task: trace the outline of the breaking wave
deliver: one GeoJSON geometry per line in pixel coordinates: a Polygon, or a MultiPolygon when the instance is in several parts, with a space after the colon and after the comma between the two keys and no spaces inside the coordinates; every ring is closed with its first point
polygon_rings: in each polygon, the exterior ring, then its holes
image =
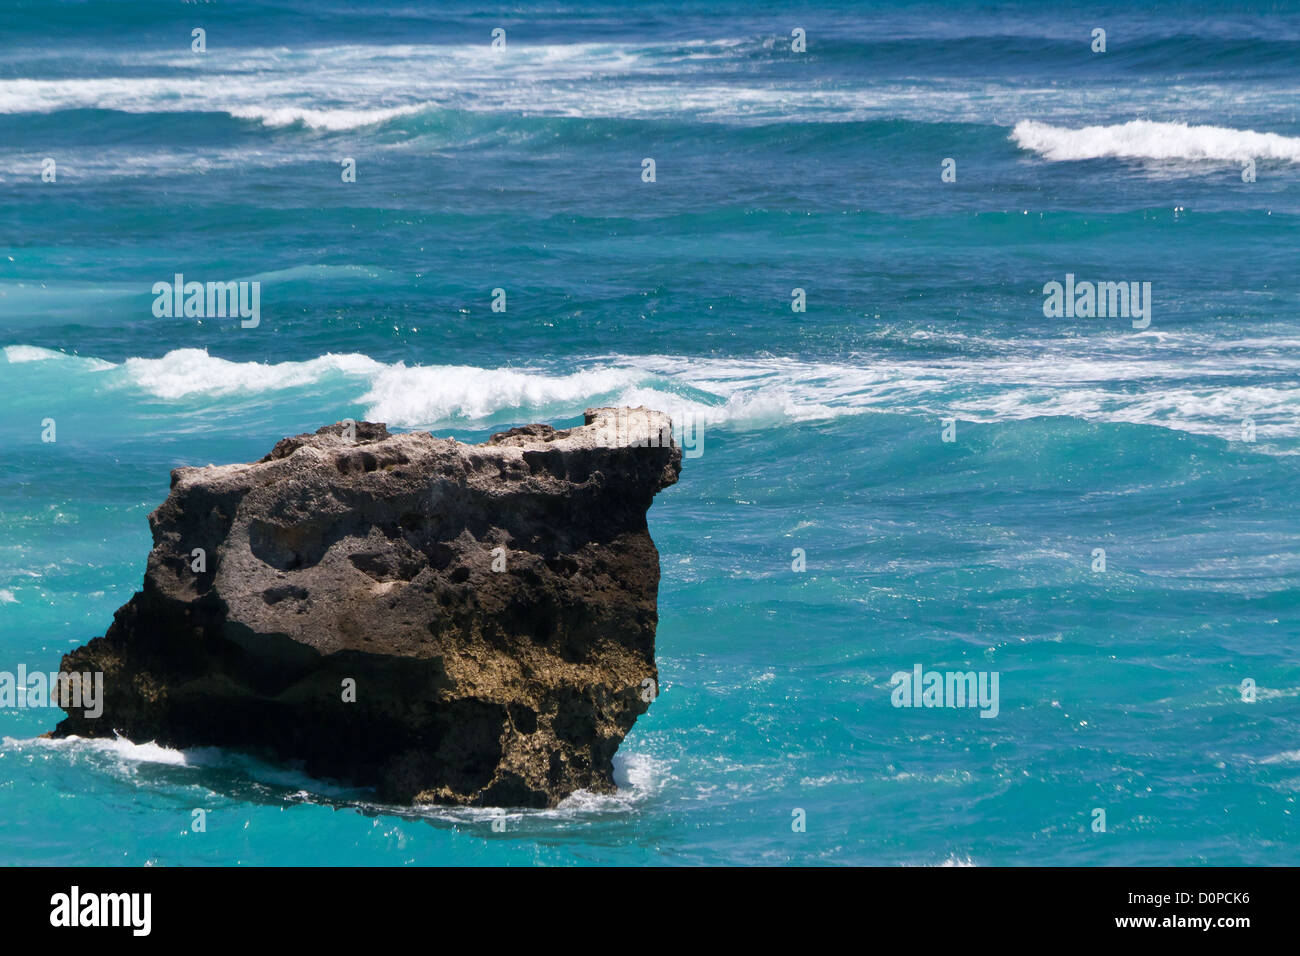
{"type": "Polygon", "coordinates": [[[364,417],[399,427],[429,428],[463,424],[489,426],[501,421],[571,418],[585,407],[610,404],[645,405],[707,424],[740,430],[874,413],[952,416],[975,422],[998,422],[1050,416],[1150,425],[1227,438],[1237,437],[1245,417],[1257,422],[1260,441],[1300,436],[1300,384],[1291,383],[1300,369],[1300,353],[1273,339],[1257,350],[1240,340],[1229,350],[1188,336],[1162,334],[1164,356],[1152,357],[1146,336],[1130,336],[1084,356],[1069,340],[1036,344],[1035,350],[981,357],[907,359],[886,355],[859,355],[851,362],[811,362],[779,357],[734,359],[662,355],[593,357],[565,363],[499,368],[381,362],[360,353],[327,354],[309,360],[268,363],[226,360],[194,348],[173,350],[158,358],[130,357],[121,365],[18,344],[2,351],[15,367],[47,362],[66,374],[97,373],[100,388],[141,392],[150,399],[206,405],[296,390],[364,407],[364,417]]]}
{"type": "Polygon", "coordinates": [[[1300,162],[1300,138],[1217,126],[1136,120],[1122,124],[1073,129],[1034,121],[1023,121],[1016,124],[1010,136],[1020,147],[1038,153],[1048,160],[1061,162],[1106,158],[1194,162],[1241,162],[1249,159],[1300,162]]]}

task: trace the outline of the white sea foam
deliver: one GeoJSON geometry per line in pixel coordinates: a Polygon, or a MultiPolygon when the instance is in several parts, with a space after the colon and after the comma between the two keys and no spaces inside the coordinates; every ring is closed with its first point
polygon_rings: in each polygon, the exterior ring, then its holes
{"type": "Polygon", "coordinates": [[[669,763],[644,754],[620,752],[614,756],[614,774],[617,791],[607,794],[598,794],[584,790],[575,791],[554,808],[544,809],[512,810],[490,807],[432,806],[412,808],[362,802],[363,808],[460,824],[488,825],[493,819],[505,819],[508,832],[524,825],[530,820],[546,821],[548,828],[574,821],[589,822],[592,818],[633,813],[642,805],[656,797],[673,778],[669,763]]]}
{"type": "MultiPolygon", "coordinates": [[[[562,365],[554,363],[501,368],[379,362],[363,354],[327,354],[310,360],[275,363],[229,361],[196,349],[178,349],[157,358],[130,358],[120,366],[16,344],[3,350],[11,363],[54,360],[71,371],[115,369],[105,380],[106,387],[133,389],[162,400],[208,403],[298,389],[329,395],[331,404],[360,404],[366,418],[401,427],[489,426],[502,421],[572,417],[587,406],[611,404],[646,405],[709,425],[737,431],[881,412],[992,422],[1050,416],[1152,425],[1232,439],[1239,439],[1243,419],[1254,419],[1260,448],[1271,440],[1300,436],[1300,342],[1283,339],[1216,341],[1191,333],[1163,333],[1158,353],[1143,336],[1120,336],[1083,343],[1073,339],[997,343],[998,354],[903,360],[894,353],[858,354],[851,362],[810,362],[787,358],[722,359],[664,355],[605,355],[562,365]]],[[[967,341],[972,350],[991,347],[991,342],[967,341]]]]}
{"type": "Polygon", "coordinates": [[[359,399],[368,405],[367,417],[375,420],[402,423],[439,422],[457,419],[484,419],[503,411],[565,406],[569,410],[594,397],[612,394],[635,381],[635,372],[615,366],[555,376],[529,370],[489,369],[467,366],[408,367],[399,365],[383,369],[373,380],[371,389],[359,399]]]}
{"type": "Polygon", "coordinates": [[[269,764],[248,755],[215,747],[170,748],[151,741],[138,743],[121,736],[110,738],[86,738],[71,736],[63,738],[2,738],[0,749],[20,753],[61,753],[71,760],[88,758],[121,779],[134,779],[139,769],[146,765],[220,771],[225,775],[227,785],[234,783],[230,775],[257,783],[292,791],[297,798],[322,798],[329,801],[356,800],[364,791],[311,777],[289,767],[269,764]]]}
{"type": "Polygon", "coordinates": [[[95,754],[110,756],[123,763],[150,763],[181,767],[193,765],[200,752],[190,753],[165,747],[153,742],[135,743],[123,737],[107,738],[85,738],[72,736],[61,738],[39,738],[21,739],[6,737],[0,740],[2,749],[20,751],[45,750],[95,754]]]}
{"type": "Polygon", "coordinates": [[[330,373],[361,377],[378,374],[386,369],[382,364],[359,354],[328,354],[308,361],[278,363],[234,362],[211,356],[203,349],[179,349],[157,359],[131,358],[124,363],[126,373],[133,384],[159,398],[176,399],[195,394],[223,395],[240,392],[248,393],[296,388],[318,383],[330,373]]]}
{"type": "Polygon", "coordinates": [[[24,345],[6,346],[3,351],[7,360],[12,364],[41,361],[59,360],[67,358],[65,353],[40,347],[24,345]]]}
{"type": "Polygon", "coordinates": [[[1023,121],[1016,124],[1010,137],[1022,148],[1033,151],[1052,161],[1073,161],[1106,158],[1192,162],[1241,162],[1249,159],[1300,162],[1300,138],[1217,126],[1135,120],[1123,124],[1068,128],[1035,121],[1023,121]]]}
{"type": "Polygon", "coordinates": [[[698,118],[713,122],[756,124],[794,120],[801,122],[852,122],[885,118],[1003,125],[1015,117],[1034,116],[1039,123],[1077,121],[1103,107],[1112,114],[1156,109],[1167,115],[1271,115],[1294,112],[1297,91],[1281,82],[1253,84],[1249,90],[1192,80],[1158,89],[1110,90],[1103,105],[1090,93],[1065,92],[1057,84],[982,83],[974,87],[965,79],[883,79],[866,76],[860,84],[812,84],[794,78],[754,77],[754,52],[770,36],[646,44],[604,43],[536,44],[512,41],[507,54],[494,53],[487,44],[347,45],[290,50],[285,48],[227,50],[204,58],[134,51],[129,64],[118,56],[89,54],[94,75],[55,79],[24,77],[0,79],[0,113],[44,113],[74,109],[97,109],[133,113],[196,112],[221,113],[273,127],[299,125],[327,132],[360,129],[410,114],[441,109],[510,115],[621,118],[698,118]]]}
{"type": "MultiPolygon", "coordinates": [[[[134,113],[181,112],[220,112],[275,128],[297,124],[328,131],[355,129],[446,104],[477,111],[521,110],[576,116],[595,104],[633,106],[637,97],[611,96],[603,81],[611,77],[655,78],[691,62],[725,58],[738,40],[679,44],[622,45],[590,43],[532,45],[513,43],[508,56],[494,53],[487,45],[346,45],[297,51],[247,50],[206,61],[144,58],[131,67],[186,68],[187,73],[158,76],[100,76],[52,79],[20,78],[0,79],[0,113],[42,113],[74,109],[98,109],[134,113]]],[[[667,80],[655,84],[665,96],[678,85],[667,80]]]]}
{"type": "Polygon", "coordinates": [[[64,361],[78,364],[90,370],[104,370],[113,368],[115,364],[97,359],[70,355],[66,353],[41,347],[25,345],[6,346],[3,351],[7,361],[12,364],[53,361],[64,361]]]}
{"type": "MultiPolygon", "coordinates": [[[[58,150],[58,181],[97,179],[134,179],[187,174],[204,175],[219,171],[280,166],[299,161],[296,152],[287,150],[173,147],[112,146],[97,143],[93,146],[69,146],[58,150]]],[[[0,158],[0,183],[8,182],[10,177],[27,181],[41,166],[46,153],[24,153],[6,152],[0,158]]]]}
{"type": "Polygon", "coordinates": [[[366,109],[362,108],[319,109],[285,106],[274,107],[256,106],[244,106],[232,107],[225,111],[238,118],[254,119],[269,127],[282,127],[298,123],[314,129],[333,131],[354,129],[384,122],[400,116],[417,113],[433,104],[417,103],[399,107],[366,109]]]}

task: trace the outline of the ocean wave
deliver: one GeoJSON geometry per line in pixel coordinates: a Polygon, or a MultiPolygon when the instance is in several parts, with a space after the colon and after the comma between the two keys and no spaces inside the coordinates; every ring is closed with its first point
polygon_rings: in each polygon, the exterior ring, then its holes
{"type": "MultiPolygon", "coordinates": [[[[140,768],[148,765],[218,773],[221,779],[207,777],[208,785],[232,785],[231,775],[280,790],[283,798],[297,802],[318,803],[415,818],[457,823],[483,823],[501,817],[518,822],[527,819],[559,821],[630,813],[661,792],[672,777],[668,764],[644,754],[619,752],[614,758],[615,792],[603,795],[579,789],[554,808],[537,810],[505,810],[501,808],[433,805],[413,807],[376,803],[368,790],[310,776],[288,766],[271,764],[247,754],[214,747],[172,748],[152,742],[136,743],[124,737],[102,738],[64,737],[6,738],[0,738],[0,751],[20,755],[57,754],[72,762],[86,761],[120,780],[135,782],[140,768]]],[[[201,784],[205,778],[199,777],[188,782],[201,784]]]]}
{"type": "Polygon", "coordinates": [[[612,396],[635,383],[635,372],[631,369],[610,367],[559,375],[547,374],[534,370],[490,369],[468,366],[407,367],[401,365],[383,369],[373,379],[370,390],[359,399],[367,405],[367,416],[377,420],[411,424],[417,421],[442,422],[460,419],[484,420],[505,409],[544,409],[550,407],[572,408],[600,396],[612,396]]]}
{"type": "MultiPolygon", "coordinates": [[[[939,72],[921,80],[913,70],[865,77],[854,65],[860,48],[835,71],[810,79],[768,69],[776,55],[770,35],[661,43],[512,43],[506,51],[492,51],[487,43],[400,45],[360,44],[237,50],[209,58],[146,54],[128,64],[112,57],[91,62],[94,75],[74,77],[12,77],[0,79],[0,114],[47,114],[78,109],[140,114],[222,114],[277,130],[293,126],[328,134],[401,123],[412,116],[449,111],[460,114],[504,114],[511,117],[565,117],[763,125],[782,122],[849,123],[894,119],[923,123],[948,122],[1004,126],[1007,117],[1034,115],[1042,122],[1021,123],[1016,129],[1035,139],[1080,132],[1046,125],[1046,121],[1074,121],[1101,108],[1118,115],[1156,109],[1168,115],[1275,115],[1294,112],[1297,95],[1284,81],[1262,81],[1245,88],[1195,78],[1154,90],[1115,87],[1103,99],[1040,79],[973,83],[966,77],[939,72]]],[[[1258,150],[1280,147],[1262,132],[1258,150]]]]}
{"type": "MultiPolygon", "coordinates": [[[[136,113],[222,113],[273,128],[300,125],[325,132],[351,130],[442,107],[456,100],[458,108],[489,112],[501,109],[578,115],[592,102],[636,102],[617,95],[611,100],[606,80],[662,77],[664,91],[677,88],[673,73],[687,63],[701,65],[732,55],[729,51],[743,41],[724,40],[632,45],[603,43],[513,44],[507,53],[494,51],[486,44],[436,45],[340,45],[291,51],[280,49],[242,50],[214,60],[152,56],[131,64],[132,72],[143,66],[160,72],[156,76],[120,75],[50,78],[0,78],[0,114],[35,114],[88,109],[136,113]]],[[[124,68],[126,64],[103,64],[106,72],[124,68]]]]}
{"type": "Polygon", "coordinates": [[[151,763],[179,767],[190,766],[207,759],[212,751],[194,751],[190,753],[160,745],[154,742],[136,743],[124,737],[104,738],[85,738],[71,736],[59,738],[40,737],[27,739],[5,737],[0,740],[0,749],[19,752],[48,751],[63,752],[72,755],[94,754],[108,756],[124,765],[129,764],[151,763]]]}
{"type": "Polygon", "coordinates": [[[1121,124],[1072,129],[1034,121],[1021,121],[1015,125],[1011,137],[1020,147],[1037,153],[1050,160],[1059,162],[1109,158],[1191,162],[1241,162],[1252,159],[1300,163],[1300,138],[1217,126],[1135,120],[1121,124]]]}
{"type": "MultiPolygon", "coordinates": [[[[360,128],[436,107],[435,103],[422,99],[390,105],[372,103],[365,98],[374,91],[369,84],[353,92],[353,101],[339,101],[354,86],[335,68],[281,74],[269,73],[251,77],[240,74],[218,74],[206,77],[182,76],[156,77],[107,77],[42,80],[22,78],[0,80],[0,114],[36,114],[80,110],[100,110],[140,114],[219,113],[274,128],[299,124],[315,130],[338,131],[360,128]]],[[[386,96],[400,95],[404,88],[394,81],[386,96]]]]}
{"type": "Polygon", "coordinates": [[[227,776],[232,773],[261,784],[281,788],[299,798],[317,797],[332,801],[361,799],[363,790],[312,777],[286,766],[270,764],[244,753],[213,747],[171,748],[152,741],[139,743],[122,736],[110,738],[85,738],[75,736],[58,738],[39,737],[26,739],[7,737],[0,739],[0,750],[19,754],[56,753],[73,762],[87,761],[121,780],[134,781],[141,767],[149,765],[192,770],[217,771],[227,776]]]}
{"type": "Polygon", "coordinates": [[[8,363],[15,364],[56,361],[73,363],[90,370],[107,370],[116,367],[113,363],[93,358],[83,357],[41,347],[25,345],[15,345],[2,348],[3,354],[8,363]]]}
{"type": "MultiPolygon", "coordinates": [[[[301,161],[297,150],[245,149],[144,148],[137,146],[105,146],[97,144],[92,147],[69,147],[60,150],[58,173],[60,181],[100,179],[119,180],[144,179],[180,175],[204,175],[215,172],[282,166],[301,161]]],[[[27,181],[41,166],[45,152],[5,152],[0,158],[0,183],[16,180],[27,181]]]]}
{"type": "Polygon", "coordinates": [[[307,360],[272,363],[227,360],[193,348],[173,350],[158,358],[131,357],[119,365],[21,345],[3,349],[10,363],[54,362],[71,372],[108,372],[100,387],[137,390],[154,399],[189,403],[239,400],[292,390],[306,391],[333,404],[362,405],[366,418],[399,427],[491,426],[506,421],[570,418],[587,406],[618,404],[654,406],[675,418],[739,431],[878,413],[952,417],[983,423],[1061,416],[1089,421],[1151,425],[1236,440],[1246,418],[1255,421],[1259,443],[1300,436],[1299,343],[1260,339],[1258,350],[1236,341],[1231,349],[1209,344],[1198,336],[1161,333],[1162,356],[1152,357],[1149,336],[1126,336],[1081,352],[1078,340],[1062,339],[1029,344],[1002,343],[1003,355],[904,359],[889,353],[855,355],[853,362],[815,362],[773,357],[727,359],[664,355],[605,355],[569,362],[510,367],[384,363],[360,353],[327,354],[307,360]]]}
{"type": "Polygon", "coordinates": [[[437,106],[432,103],[417,103],[404,106],[385,108],[359,108],[319,109],[285,106],[274,107],[260,106],[233,107],[225,111],[236,118],[256,120],[269,127],[280,127],[301,124],[312,129],[331,131],[349,130],[384,123],[397,117],[411,115],[437,106]]]}
{"type": "Polygon", "coordinates": [[[331,374],[359,377],[373,376],[386,370],[382,364],[359,354],[327,354],[308,361],[272,363],[230,361],[209,355],[205,349],[178,349],[156,359],[130,358],[123,365],[129,383],[158,398],[178,399],[197,394],[220,396],[238,393],[256,393],[315,385],[331,374]]]}

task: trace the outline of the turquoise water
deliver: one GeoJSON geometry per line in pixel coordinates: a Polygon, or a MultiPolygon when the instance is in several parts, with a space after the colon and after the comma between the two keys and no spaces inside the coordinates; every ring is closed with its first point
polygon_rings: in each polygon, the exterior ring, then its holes
{"type": "Polygon", "coordinates": [[[0,709],[0,862],[122,864],[736,863],[879,864],[1298,864],[1300,481],[1300,278],[1295,267],[1300,210],[1300,7],[1034,5],[520,4],[500,14],[472,4],[0,3],[0,671],[57,669],[61,654],[101,633],[141,581],[150,544],[146,515],[166,497],[171,467],[257,459],[281,437],[352,416],[474,441],[521,422],[576,423],[587,405],[642,402],[703,423],[703,449],[649,512],[663,567],[658,644],[662,694],[621,746],[617,796],[577,795],[555,811],[509,813],[501,833],[487,811],[379,807],[365,794],[226,752],[174,752],[143,741],[44,742],[57,711],[0,709]],[[154,318],[152,286],[180,272],[195,280],[261,282],[261,322],[154,318]],[[893,708],[890,675],[913,668],[999,673],[1000,711],[893,708]],[[1082,280],[1151,282],[1152,318],[1045,318],[1043,286],[1070,273],[1082,280]],[[792,28],[807,30],[807,53],[790,52],[792,28]],[[206,29],[207,53],[190,52],[192,28],[206,29]],[[1090,51],[1092,28],[1107,29],[1107,52],[1090,51]],[[206,833],[189,828],[196,807],[209,810],[206,833]],[[356,183],[341,182],[342,158],[356,159],[356,183]],[[807,312],[791,311],[791,289],[805,289],[807,312]],[[492,289],[506,289],[507,311],[491,311],[492,289]]]}

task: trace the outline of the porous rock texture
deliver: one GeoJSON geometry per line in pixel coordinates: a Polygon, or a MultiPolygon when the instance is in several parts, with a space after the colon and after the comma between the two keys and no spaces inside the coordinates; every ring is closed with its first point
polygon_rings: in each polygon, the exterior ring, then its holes
{"type": "Polygon", "coordinates": [[[376,788],[380,798],[390,802],[546,807],[579,789],[611,792],[615,750],[658,690],[654,652],[659,564],[645,516],[655,494],[678,479],[681,458],[667,415],[644,409],[593,409],[582,426],[560,431],[543,424],[514,428],[475,446],[418,432],[390,435],[383,423],[340,423],[282,440],[258,463],[174,469],[169,497],[149,518],[154,541],[142,590],[118,611],[107,633],[64,656],[65,672],[103,671],[105,706],[98,720],[71,710],[54,735],[123,736],[178,747],[209,745],[262,753],[297,763],[309,774],[376,788]]]}

